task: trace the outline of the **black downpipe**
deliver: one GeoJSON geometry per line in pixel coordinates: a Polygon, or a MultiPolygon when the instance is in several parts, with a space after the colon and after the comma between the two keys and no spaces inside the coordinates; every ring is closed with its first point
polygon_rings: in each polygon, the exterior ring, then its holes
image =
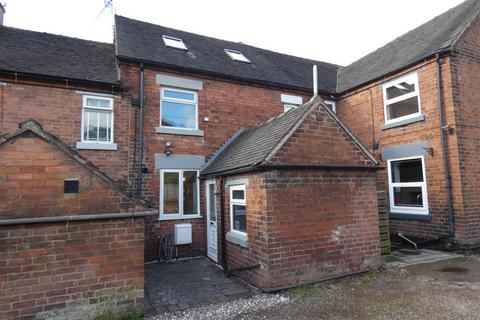
{"type": "Polygon", "coordinates": [[[137,175],[138,179],[137,190],[137,196],[141,196],[142,175],[143,151],[143,140],[144,118],[144,67],[143,62],[140,63],[139,88],[140,95],[139,100],[139,112],[140,110],[139,117],[139,135],[138,144],[139,150],[138,155],[139,153],[138,160],[138,170],[137,175]]]}
{"type": "Polygon", "coordinates": [[[441,70],[440,57],[438,53],[436,56],[436,75],[437,81],[438,103],[438,109],[440,120],[440,136],[442,151],[444,170],[445,179],[447,191],[448,213],[448,229],[450,237],[454,237],[455,228],[454,225],[454,215],[452,195],[451,182],[446,142],[445,135],[446,135],[444,114],[443,113],[443,86],[441,76],[441,70]]]}
{"type": "Polygon", "coordinates": [[[224,190],[225,180],[224,176],[221,176],[220,181],[220,200],[221,228],[221,239],[222,261],[222,267],[226,275],[229,273],[227,265],[226,256],[226,252],[225,219],[225,212],[224,205],[225,207],[224,190]]]}

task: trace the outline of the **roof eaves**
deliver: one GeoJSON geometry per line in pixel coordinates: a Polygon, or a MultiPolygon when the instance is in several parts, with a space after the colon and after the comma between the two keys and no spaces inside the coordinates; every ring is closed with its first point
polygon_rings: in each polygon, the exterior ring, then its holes
{"type": "MultiPolygon", "coordinates": [[[[117,58],[121,60],[126,60],[138,63],[142,62],[149,65],[154,66],[160,67],[176,71],[189,72],[200,75],[204,75],[214,77],[220,77],[224,79],[234,81],[238,81],[243,83],[254,84],[265,86],[276,87],[276,88],[292,90],[297,90],[305,92],[312,92],[312,88],[306,87],[295,86],[277,82],[265,81],[254,79],[229,75],[227,74],[193,68],[189,68],[176,65],[168,64],[150,60],[138,58],[134,58],[129,56],[121,55],[117,54],[117,58]]],[[[326,95],[334,95],[337,93],[334,91],[328,91],[324,89],[319,88],[319,93],[326,95]]]]}

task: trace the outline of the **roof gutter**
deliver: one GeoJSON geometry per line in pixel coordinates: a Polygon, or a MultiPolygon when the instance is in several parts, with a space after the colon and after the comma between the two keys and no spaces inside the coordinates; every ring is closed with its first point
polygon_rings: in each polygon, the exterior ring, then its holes
{"type": "Polygon", "coordinates": [[[119,82],[112,83],[108,82],[93,81],[89,80],[65,77],[44,75],[29,73],[12,71],[8,70],[0,70],[0,76],[3,76],[11,78],[16,82],[19,80],[19,77],[23,77],[34,80],[37,79],[54,82],[55,81],[62,83],[66,83],[67,88],[69,85],[76,84],[94,86],[109,88],[113,93],[113,91],[117,92],[121,91],[121,86],[119,82]]]}
{"type": "MultiPolygon", "coordinates": [[[[312,92],[312,88],[308,88],[295,86],[286,85],[281,83],[258,80],[239,77],[231,76],[224,74],[215,72],[207,71],[184,67],[175,66],[175,65],[161,63],[149,60],[138,59],[120,55],[117,55],[117,59],[121,59],[129,61],[136,63],[143,62],[148,65],[156,67],[160,67],[176,71],[185,72],[201,75],[213,77],[220,77],[232,81],[240,82],[250,84],[255,84],[265,86],[269,86],[278,88],[283,89],[294,90],[302,91],[308,94],[312,92]]],[[[321,94],[330,96],[331,95],[335,95],[335,92],[329,92],[321,89],[321,94]]]]}
{"type": "Polygon", "coordinates": [[[222,171],[210,173],[204,174],[206,175],[201,174],[200,178],[205,180],[210,179],[217,177],[221,177],[235,175],[243,173],[263,170],[276,169],[280,170],[297,169],[303,169],[326,170],[360,170],[373,171],[382,170],[385,168],[381,166],[350,165],[338,164],[310,164],[306,163],[292,164],[284,164],[266,163],[261,164],[256,164],[248,166],[222,171]]]}

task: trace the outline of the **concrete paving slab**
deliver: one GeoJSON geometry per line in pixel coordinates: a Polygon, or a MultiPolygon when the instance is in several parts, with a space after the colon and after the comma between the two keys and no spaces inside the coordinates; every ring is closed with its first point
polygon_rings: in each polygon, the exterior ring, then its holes
{"type": "Polygon", "coordinates": [[[258,291],[238,279],[234,277],[226,278],[220,268],[206,258],[199,258],[166,263],[154,263],[145,265],[145,293],[147,300],[145,313],[149,314],[156,313],[173,312],[200,306],[225,302],[244,297],[250,297],[259,293],[258,291]]]}

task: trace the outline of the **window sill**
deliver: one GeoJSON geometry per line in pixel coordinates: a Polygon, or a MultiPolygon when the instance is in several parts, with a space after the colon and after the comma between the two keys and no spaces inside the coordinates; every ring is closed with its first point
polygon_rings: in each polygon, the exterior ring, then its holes
{"type": "Polygon", "coordinates": [[[245,248],[248,248],[248,236],[239,234],[240,233],[232,232],[227,232],[226,235],[226,240],[231,243],[238,245],[245,248]]]}
{"type": "Polygon", "coordinates": [[[203,130],[191,129],[173,128],[163,127],[156,127],[154,131],[158,134],[171,134],[176,135],[197,136],[202,137],[204,136],[204,132],[203,130]]]}
{"type": "Polygon", "coordinates": [[[160,216],[158,220],[161,221],[179,220],[183,220],[198,219],[203,218],[203,216],[199,215],[195,215],[187,216],[189,215],[179,216],[170,217],[163,215],[161,216],[160,216]]]}
{"type": "Polygon", "coordinates": [[[382,124],[381,129],[384,130],[385,130],[398,127],[403,126],[414,123],[423,121],[425,120],[425,116],[423,113],[421,114],[408,119],[406,119],[399,121],[386,124],[387,123],[382,124]]]}
{"type": "Polygon", "coordinates": [[[115,143],[102,143],[84,142],[77,142],[76,145],[76,149],[87,150],[103,150],[116,151],[117,149],[117,144],[115,143]]]}
{"type": "Polygon", "coordinates": [[[390,212],[389,217],[389,218],[396,219],[414,220],[427,221],[431,221],[431,215],[429,214],[414,214],[408,213],[394,212],[390,212]]]}

